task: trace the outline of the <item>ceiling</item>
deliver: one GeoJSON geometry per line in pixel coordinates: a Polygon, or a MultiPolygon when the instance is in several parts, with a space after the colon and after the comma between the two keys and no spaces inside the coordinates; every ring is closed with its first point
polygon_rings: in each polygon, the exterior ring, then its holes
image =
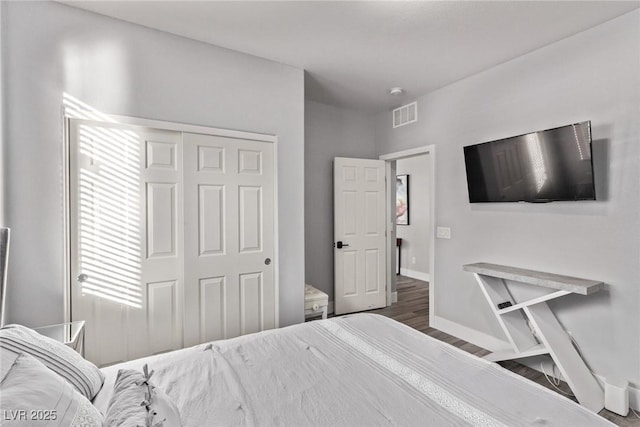
{"type": "Polygon", "coordinates": [[[72,6],[301,68],[306,70],[306,98],[325,103],[371,112],[384,110],[400,103],[387,92],[390,87],[400,86],[406,90],[401,100],[406,101],[619,16],[639,7],[640,1],[419,1],[309,1],[278,2],[268,1],[62,1],[72,6]]]}

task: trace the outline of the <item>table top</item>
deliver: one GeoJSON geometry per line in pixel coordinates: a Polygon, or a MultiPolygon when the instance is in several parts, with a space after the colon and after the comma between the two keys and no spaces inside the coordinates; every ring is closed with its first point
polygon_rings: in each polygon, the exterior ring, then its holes
{"type": "Polygon", "coordinates": [[[544,287],[585,295],[589,295],[598,291],[604,287],[604,283],[600,281],[591,280],[574,277],[513,267],[487,263],[464,264],[463,269],[467,271],[485,275],[529,284],[544,287]]]}
{"type": "Polygon", "coordinates": [[[34,328],[34,330],[43,335],[56,340],[65,344],[68,344],[76,342],[85,325],[85,320],[76,321],[34,328]]]}

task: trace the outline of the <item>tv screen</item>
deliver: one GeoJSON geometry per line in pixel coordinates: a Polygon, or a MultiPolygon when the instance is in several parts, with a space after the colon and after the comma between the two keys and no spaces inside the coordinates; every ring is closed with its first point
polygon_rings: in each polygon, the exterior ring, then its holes
{"type": "Polygon", "coordinates": [[[595,200],[595,191],[593,175],[590,120],[556,128],[464,147],[464,153],[470,203],[487,202],[535,202],[595,200]]]}

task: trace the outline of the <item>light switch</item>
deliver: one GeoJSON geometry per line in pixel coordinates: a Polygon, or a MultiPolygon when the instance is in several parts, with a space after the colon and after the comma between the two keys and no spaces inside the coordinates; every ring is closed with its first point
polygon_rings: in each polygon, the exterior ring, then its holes
{"type": "Polygon", "coordinates": [[[444,239],[450,239],[451,237],[451,229],[448,227],[437,227],[437,235],[436,233],[437,238],[444,239]]]}

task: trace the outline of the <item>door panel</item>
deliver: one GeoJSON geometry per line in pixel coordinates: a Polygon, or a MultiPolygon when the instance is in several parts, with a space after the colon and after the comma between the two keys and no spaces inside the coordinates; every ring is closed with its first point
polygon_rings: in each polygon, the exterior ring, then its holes
{"type": "Polygon", "coordinates": [[[225,248],[224,234],[225,226],[224,220],[225,204],[225,200],[224,187],[219,185],[198,185],[199,196],[198,203],[199,210],[198,214],[199,238],[199,244],[200,250],[199,255],[224,254],[225,248]]]}
{"type": "Polygon", "coordinates": [[[146,190],[147,222],[147,242],[148,258],[169,256],[172,257],[176,255],[176,217],[177,213],[175,184],[155,183],[147,183],[146,190]]]}
{"type": "Polygon", "coordinates": [[[226,318],[225,305],[226,283],[224,277],[214,277],[210,278],[200,279],[200,311],[199,313],[201,334],[203,341],[210,341],[222,339],[226,336],[226,318]]]}
{"type": "Polygon", "coordinates": [[[165,282],[147,283],[147,292],[149,327],[149,335],[151,346],[151,353],[154,354],[174,349],[174,343],[172,334],[167,332],[172,330],[174,325],[178,322],[177,297],[177,281],[165,281],[165,282]]]}
{"type": "Polygon", "coordinates": [[[385,280],[386,264],[385,211],[385,198],[384,161],[363,159],[336,158],[334,164],[334,226],[335,242],[343,242],[344,247],[334,249],[335,263],[335,313],[340,314],[377,308],[386,306],[386,284],[385,280]]]}
{"type": "Polygon", "coordinates": [[[180,133],[140,128],[86,120],[70,120],[70,136],[71,290],[72,320],[86,320],[85,344],[86,358],[101,366],[182,347],[181,296],[182,277],[181,218],[180,166],[181,162],[180,133]]]}
{"type": "Polygon", "coordinates": [[[185,345],[193,345],[213,339],[228,338],[275,327],[274,238],[274,156],[272,143],[184,133],[185,235],[185,304],[196,309],[185,310],[185,345]]]}
{"type": "Polygon", "coordinates": [[[261,241],[262,231],[262,187],[251,187],[243,186],[239,188],[239,200],[240,204],[239,221],[240,243],[239,252],[261,251],[262,247],[261,241]]]}
{"type": "Polygon", "coordinates": [[[262,302],[261,304],[263,287],[262,278],[262,273],[248,273],[240,275],[240,328],[241,334],[245,334],[257,332],[263,330],[262,302]]]}

